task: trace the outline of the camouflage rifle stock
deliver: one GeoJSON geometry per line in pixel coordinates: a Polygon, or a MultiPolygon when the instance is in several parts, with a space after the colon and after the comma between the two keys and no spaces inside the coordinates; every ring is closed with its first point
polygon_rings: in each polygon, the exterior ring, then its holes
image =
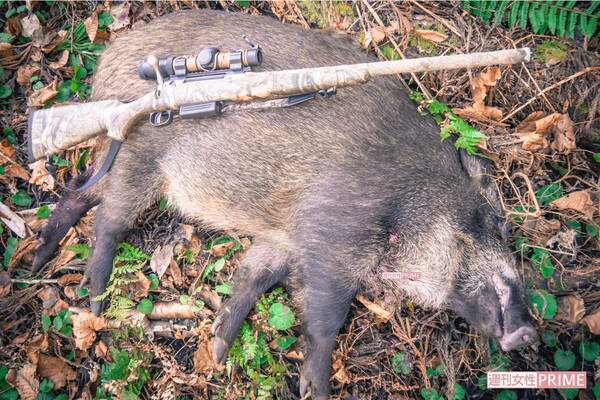
{"type": "Polygon", "coordinates": [[[242,102],[273,99],[298,94],[314,92],[334,87],[338,88],[366,83],[373,76],[392,75],[402,73],[478,67],[502,64],[513,64],[530,60],[530,48],[519,49],[379,62],[278,71],[250,72],[243,74],[232,74],[218,80],[195,81],[176,84],[162,83],[161,79],[156,90],[128,103],[110,100],[32,111],[29,117],[29,154],[31,160],[39,159],[68,148],[105,132],[110,137],[118,141],[125,141],[128,131],[140,117],[159,111],[174,110],[186,104],[205,103],[217,101],[242,102]]]}

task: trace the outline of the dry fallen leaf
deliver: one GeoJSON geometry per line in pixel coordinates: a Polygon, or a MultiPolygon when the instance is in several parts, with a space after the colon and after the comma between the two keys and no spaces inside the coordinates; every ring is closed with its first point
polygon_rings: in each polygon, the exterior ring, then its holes
{"type": "Polygon", "coordinates": [[[40,70],[39,67],[27,64],[19,67],[17,71],[17,83],[21,86],[28,88],[31,86],[31,78],[35,75],[39,74],[40,70]]]}
{"type": "Polygon", "coordinates": [[[543,112],[537,111],[530,114],[522,123],[517,126],[515,132],[524,139],[523,146],[524,150],[535,151],[550,147],[559,152],[567,154],[575,148],[575,137],[573,123],[567,114],[554,113],[546,116],[543,112]],[[542,136],[550,134],[552,132],[554,139],[550,146],[547,138],[542,136]]]}
{"type": "Polygon", "coordinates": [[[48,63],[48,66],[53,69],[58,69],[63,67],[67,64],[69,57],[69,50],[63,50],[60,56],[56,61],[52,61],[48,63]]]}
{"type": "Polygon", "coordinates": [[[31,177],[29,183],[39,186],[44,191],[49,191],[55,189],[55,180],[53,176],[47,171],[46,167],[46,163],[45,159],[41,159],[29,165],[29,167],[32,171],[31,177]]]}
{"type": "Polygon", "coordinates": [[[22,260],[26,262],[33,260],[33,253],[36,248],[38,244],[37,237],[35,236],[30,236],[25,239],[19,242],[14,252],[11,257],[9,262],[8,269],[10,270],[22,260]]]}
{"type": "Polygon", "coordinates": [[[33,92],[29,97],[27,101],[29,107],[42,107],[46,102],[55,97],[58,92],[58,80],[56,77],[53,82],[42,88],[33,92]]]}
{"type": "Polygon", "coordinates": [[[27,344],[26,351],[28,361],[32,363],[37,364],[39,357],[39,352],[44,352],[48,350],[48,338],[47,334],[38,334],[31,339],[27,344]]]}
{"type": "Polygon", "coordinates": [[[182,275],[181,270],[177,263],[174,259],[172,259],[169,265],[169,271],[175,285],[180,286],[184,285],[183,284],[183,279],[182,275]]]}
{"type": "Polygon", "coordinates": [[[21,19],[22,30],[21,35],[28,38],[33,38],[41,33],[42,29],[40,22],[36,14],[31,14],[21,19]]]}
{"type": "Polygon", "coordinates": [[[64,287],[70,284],[75,283],[79,283],[83,277],[83,275],[79,273],[72,273],[63,275],[59,278],[58,277],[57,283],[62,287],[64,287]]]}
{"type": "Polygon", "coordinates": [[[198,346],[198,348],[193,357],[194,368],[196,372],[203,373],[210,373],[214,369],[214,365],[212,357],[212,342],[207,340],[203,340],[198,346]]]}
{"type": "Polygon", "coordinates": [[[56,33],[52,33],[51,39],[48,44],[43,47],[42,50],[45,53],[50,53],[55,49],[57,45],[64,41],[68,33],[66,30],[61,30],[56,33]]]}
{"type": "Polygon", "coordinates": [[[5,168],[5,174],[10,176],[19,178],[23,180],[27,181],[30,179],[28,171],[19,164],[15,163],[14,163],[9,166],[5,168]]]}
{"type": "Polygon", "coordinates": [[[549,148],[550,144],[546,137],[542,135],[535,133],[529,133],[522,136],[523,141],[522,144],[522,148],[525,150],[534,152],[540,150],[549,148]]]}
{"type": "Polygon", "coordinates": [[[76,375],[75,371],[64,361],[57,357],[40,354],[37,366],[38,373],[41,377],[50,379],[54,384],[54,391],[65,386],[67,382],[75,379],[76,375]]]}
{"type": "Polygon", "coordinates": [[[377,304],[368,300],[365,296],[361,294],[356,297],[358,301],[364,305],[367,309],[375,314],[377,324],[388,322],[392,317],[392,313],[384,309],[384,308],[377,304]]]}
{"type": "Polygon", "coordinates": [[[167,244],[169,245],[161,246],[157,247],[154,251],[151,258],[150,265],[151,270],[156,274],[160,280],[164,274],[169,266],[172,259],[173,255],[174,244],[167,244]]]}
{"type": "Polygon", "coordinates": [[[568,295],[570,296],[565,296],[559,299],[558,304],[558,310],[555,318],[558,320],[570,322],[575,323],[579,322],[585,313],[585,308],[583,299],[577,295],[568,295]]]}
{"type": "Polygon", "coordinates": [[[552,148],[558,152],[567,154],[575,148],[575,136],[573,122],[567,114],[562,114],[558,120],[555,126],[554,133],[554,141],[552,144],[552,148]]]}
{"type": "Polygon", "coordinates": [[[446,40],[448,37],[446,34],[431,30],[419,29],[415,29],[414,31],[415,35],[422,39],[428,40],[435,43],[440,43],[446,40]]]}
{"type": "Polygon", "coordinates": [[[333,357],[332,368],[334,372],[333,377],[335,380],[343,384],[347,384],[351,382],[351,380],[345,367],[344,361],[340,355],[334,352],[333,357]]]}
{"type": "Polygon", "coordinates": [[[226,255],[227,251],[235,246],[235,242],[228,242],[216,245],[211,248],[211,254],[215,257],[222,257],[226,255]]]}
{"type": "Polygon", "coordinates": [[[561,210],[568,210],[566,209],[574,210],[580,212],[585,215],[589,218],[591,218],[594,212],[598,210],[598,206],[591,198],[589,192],[585,191],[576,191],[562,197],[551,202],[550,205],[555,207],[561,210]]]}
{"type": "Polygon", "coordinates": [[[36,365],[32,363],[26,363],[17,373],[15,385],[18,392],[21,400],[35,400],[37,396],[39,389],[39,382],[35,376],[36,370],[36,365]]]}
{"type": "Polygon", "coordinates": [[[92,14],[84,21],[84,25],[88,36],[91,42],[94,42],[96,38],[99,26],[98,15],[96,10],[94,10],[92,14]]]}
{"type": "Polygon", "coordinates": [[[462,108],[454,108],[453,112],[462,117],[483,121],[500,121],[503,115],[502,111],[498,108],[485,105],[484,101],[488,93],[488,89],[495,86],[501,75],[499,67],[491,67],[479,74],[472,80],[471,85],[473,100],[473,104],[462,108]]]}
{"type": "Polygon", "coordinates": [[[586,316],[579,322],[584,323],[588,326],[588,327],[591,333],[595,335],[600,335],[600,308],[597,308],[594,312],[586,316]]]}
{"type": "Polygon", "coordinates": [[[147,278],[141,270],[137,270],[135,273],[137,280],[132,285],[130,289],[134,296],[136,300],[144,298],[148,296],[148,292],[151,284],[150,280],[147,278]]]}
{"type": "Polygon", "coordinates": [[[75,338],[75,343],[77,348],[83,350],[89,349],[93,344],[96,337],[96,332],[105,328],[107,323],[103,317],[97,317],[90,312],[83,312],[72,316],[73,326],[73,334],[75,338]]]}
{"type": "Polygon", "coordinates": [[[372,42],[377,45],[381,43],[385,40],[386,36],[386,32],[385,29],[379,26],[375,26],[369,30],[368,35],[369,35],[372,42]]]}
{"type": "Polygon", "coordinates": [[[108,349],[105,343],[101,340],[96,344],[96,345],[94,349],[95,356],[99,358],[104,358],[106,357],[108,353],[108,349]]]}
{"type": "Polygon", "coordinates": [[[110,10],[110,13],[113,18],[113,22],[109,25],[110,31],[114,32],[127,26],[130,22],[129,15],[130,7],[129,3],[125,2],[115,6],[114,3],[110,10]]]}

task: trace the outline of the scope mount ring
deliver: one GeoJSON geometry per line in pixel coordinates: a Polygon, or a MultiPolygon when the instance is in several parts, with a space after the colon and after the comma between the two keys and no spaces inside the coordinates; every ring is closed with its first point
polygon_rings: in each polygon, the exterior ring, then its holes
{"type": "Polygon", "coordinates": [[[167,110],[165,111],[160,111],[151,113],[149,117],[149,122],[152,126],[159,127],[169,125],[173,120],[173,114],[172,110],[167,110]]]}

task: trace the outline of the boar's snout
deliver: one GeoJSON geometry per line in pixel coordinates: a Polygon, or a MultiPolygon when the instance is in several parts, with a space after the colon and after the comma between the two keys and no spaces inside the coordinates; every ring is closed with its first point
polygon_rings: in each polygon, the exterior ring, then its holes
{"type": "Polygon", "coordinates": [[[510,333],[504,333],[502,337],[499,338],[499,342],[501,347],[503,351],[509,351],[521,346],[523,346],[533,342],[537,339],[537,333],[533,326],[527,324],[520,327],[516,330],[510,333]]]}
{"type": "Polygon", "coordinates": [[[493,337],[498,341],[502,350],[508,351],[534,342],[538,336],[529,314],[522,286],[515,277],[507,277],[500,273],[495,273],[489,278],[484,280],[478,290],[473,290],[470,294],[463,293],[450,301],[450,308],[452,308],[483,333],[493,337]]]}

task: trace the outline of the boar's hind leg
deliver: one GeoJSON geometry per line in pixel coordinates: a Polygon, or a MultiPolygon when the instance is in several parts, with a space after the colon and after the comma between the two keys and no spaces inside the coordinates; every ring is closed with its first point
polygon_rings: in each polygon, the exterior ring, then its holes
{"type": "MultiPolygon", "coordinates": [[[[117,244],[124,238],[131,223],[136,218],[137,214],[134,206],[126,202],[115,204],[109,202],[105,200],[99,207],[95,214],[95,235],[96,239],[91,256],[88,263],[84,281],[90,280],[90,299],[102,294],[106,288],[112,269],[117,244]]],[[[101,302],[95,301],[91,301],[91,307],[92,311],[95,315],[99,315],[102,311],[103,306],[101,302]]]]}
{"type": "Polygon", "coordinates": [[[306,341],[306,352],[307,356],[303,364],[300,380],[300,395],[304,398],[309,392],[312,400],[324,400],[329,398],[329,382],[332,354],[335,344],[335,339],[346,318],[351,303],[356,291],[346,281],[327,273],[327,268],[316,267],[311,269],[312,273],[304,279],[305,285],[303,295],[303,330],[306,341]]]}
{"type": "Polygon", "coordinates": [[[54,211],[40,234],[39,241],[40,244],[36,250],[32,266],[32,270],[36,272],[44,265],[46,264],[58,247],[60,241],[67,233],[70,228],[75,225],[84,214],[93,207],[99,204],[100,200],[98,196],[92,191],[96,188],[89,188],[82,192],[77,192],[76,188],[82,185],[92,174],[91,168],[89,171],[71,180],[68,185],[69,190],[59,201],[54,211]]]}
{"type": "Polygon", "coordinates": [[[212,332],[214,336],[213,347],[213,357],[216,363],[223,363],[226,359],[229,349],[235,338],[240,327],[260,295],[284,278],[287,274],[287,256],[267,245],[254,244],[247,252],[233,279],[233,294],[224,304],[219,311],[219,313],[212,326],[212,332]]]}

